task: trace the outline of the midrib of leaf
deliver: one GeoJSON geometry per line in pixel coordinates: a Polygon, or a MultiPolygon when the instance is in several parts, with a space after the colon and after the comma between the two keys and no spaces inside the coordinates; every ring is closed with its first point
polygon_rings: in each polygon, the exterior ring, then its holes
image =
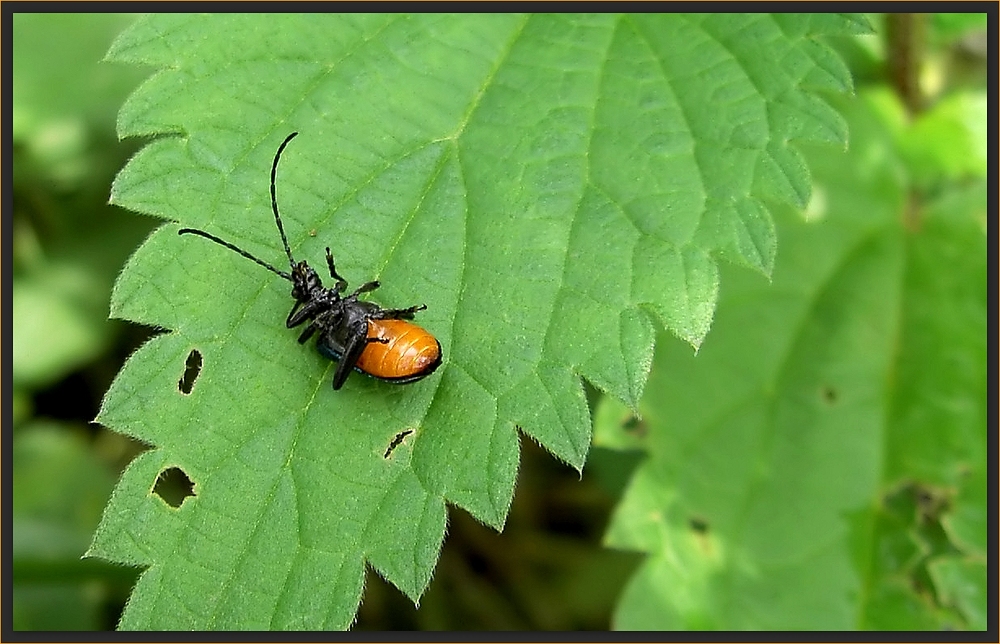
{"type": "MultiPolygon", "coordinates": [[[[496,62],[490,70],[464,114],[459,124],[449,137],[454,143],[455,160],[457,167],[460,184],[463,189],[465,221],[469,220],[469,206],[468,199],[469,187],[465,180],[467,173],[462,160],[460,137],[465,131],[488,88],[492,86],[497,74],[502,67],[502,63],[508,59],[529,20],[527,15],[514,31],[504,47],[496,62]]],[[[461,303],[469,286],[466,269],[470,262],[468,236],[468,224],[463,229],[463,259],[460,270],[457,301],[461,303]]],[[[489,391],[483,384],[477,381],[474,375],[462,367],[458,360],[453,358],[452,364],[461,369],[466,376],[475,382],[485,391],[489,391]]],[[[459,317],[457,309],[456,314],[452,317],[449,336],[456,339],[456,322],[459,317]]],[[[494,513],[498,515],[503,514],[503,508],[493,507],[494,513]]],[[[438,394],[436,386],[434,397],[438,394]]],[[[493,450],[489,451],[492,457],[493,450]]]]}
{"type": "MultiPolygon", "coordinates": [[[[449,159],[448,149],[446,148],[439,156],[435,167],[426,182],[422,191],[418,197],[414,206],[410,211],[408,217],[393,240],[389,243],[376,271],[376,275],[380,275],[388,264],[392,256],[399,246],[408,228],[409,228],[431,190],[440,177],[449,159]]],[[[453,151],[457,154],[456,146],[450,146],[453,151]]],[[[435,385],[435,389],[440,386],[440,381],[435,385]]],[[[432,396],[427,407],[433,400],[432,396]]],[[[420,148],[430,147],[429,145],[420,148]]]]}
{"type": "MultiPolygon", "coordinates": [[[[503,67],[503,62],[509,57],[515,46],[517,40],[523,32],[528,21],[524,21],[521,25],[517,33],[509,42],[503,55],[504,59],[494,66],[488,81],[484,85],[480,87],[475,100],[476,105],[471,108],[467,111],[460,129],[464,132],[467,128],[469,123],[473,121],[475,117],[476,109],[487,92],[489,88],[488,86],[493,82],[499,72],[503,67]]],[[[503,516],[506,512],[506,502],[501,505],[497,505],[497,496],[492,493],[488,495],[492,502],[494,516],[503,516]]],[[[488,466],[495,454],[496,454],[496,441],[501,439],[496,434],[496,429],[491,433],[490,444],[495,445],[494,449],[488,450],[488,466]]],[[[464,368],[455,358],[452,364],[461,369],[471,380],[476,381],[477,379],[473,372],[464,368]]],[[[461,175],[464,180],[468,174],[463,159],[463,155],[459,152],[458,159],[462,170],[461,175]]],[[[464,244],[466,260],[462,267],[470,265],[471,260],[469,255],[470,249],[470,245],[468,241],[464,244]]],[[[463,273],[461,289],[461,293],[464,294],[469,287],[469,280],[465,278],[463,273]]],[[[488,392],[496,386],[490,388],[489,383],[479,382],[479,387],[484,391],[488,392]]],[[[455,324],[457,324],[461,316],[461,305],[455,317],[455,324]]],[[[566,249],[561,249],[563,266],[565,265],[566,249]]],[[[467,193],[471,188],[466,179],[463,183],[467,193]]],[[[456,344],[455,351],[456,356],[462,355],[460,349],[456,344]]],[[[458,343],[462,336],[457,333],[452,333],[458,343]]],[[[537,357],[534,360],[537,365],[543,358],[537,357]]],[[[551,314],[546,320],[547,324],[551,324],[551,314]]],[[[464,301],[464,296],[460,294],[459,299],[460,303],[464,301]]],[[[497,400],[495,392],[492,396],[495,405],[497,400]]],[[[572,226],[572,220],[564,226],[568,228],[572,226]]],[[[539,344],[543,348],[545,343],[544,339],[539,344]]],[[[468,228],[466,228],[466,237],[468,240],[468,228]]],[[[445,497],[450,496],[445,491],[445,497]]]]}
{"type": "MultiPolygon", "coordinates": [[[[764,424],[765,429],[761,442],[760,453],[768,453],[771,447],[774,430],[775,406],[778,402],[778,394],[781,390],[781,383],[788,380],[788,374],[794,361],[796,348],[803,344],[803,336],[807,329],[809,320],[814,318],[822,300],[861,251],[872,244],[874,240],[887,234],[886,226],[877,226],[857,237],[840,255],[838,261],[830,266],[823,277],[816,281],[811,292],[805,295],[797,318],[789,326],[796,331],[788,336],[781,355],[775,363],[775,371],[766,382],[762,382],[760,391],[749,392],[747,398],[763,395],[769,402],[765,416],[769,421],[764,424]]],[[[751,497],[764,479],[763,475],[758,473],[749,487],[747,499],[751,497]]],[[[741,528],[746,526],[746,509],[745,507],[740,522],[741,528]]],[[[730,407],[740,407],[742,403],[730,407]]]]}
{"type": "MultiPolygon", "coordinates": [[[[260,529],[262,517],[266,515],[273,504],[276,492],[285,473],[279,470],[272,483],[266,499],[259,506],[259,510],[255,517],[253,528],[242,545],[242,549],[234,561],[221,585],[221,592],[214,597],[212,602],[214,607],[208,614],[207,618],[210,626],[215,627],[220,603],[227,593],[225,592],[231,585],[241,565],[245,560],[255,537],[260,529]]],[[[298,422],[296,426],[286,463],[289,462],[294,451],[294,446],[298,439],[302,423],[298,422]]],[[[185,534],[193,528],[188,522],[185,526],[185,534]]],[[[285,573],[286,580],[289,575],[290,570],[285,573]]]]}
{"type": "Polygon", "coordinates": [[[481,101],[487,90],[491,87],[497,74],[509,57],[530,19],[531,15],[526,15],[512,33],[497,59],[472,99],[454,131],[449,135],[438,140],[449,140],[456,141],[456,147],[461,136],[465,131],[471,119],[480,106],[481,101]]]}

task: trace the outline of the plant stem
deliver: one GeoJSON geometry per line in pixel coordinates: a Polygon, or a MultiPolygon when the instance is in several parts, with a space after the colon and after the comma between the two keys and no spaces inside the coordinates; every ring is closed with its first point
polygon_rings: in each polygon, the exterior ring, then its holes
{"type": "Polygon", "coordinates": [[[896,91],[911,116],[920,113],[924,107],[924,98],[921,92],[919,82],[919,74],[926,48],[926,14],[912,13],[888,13],[886,17],[887,61],[889,81],[896,91]]]}

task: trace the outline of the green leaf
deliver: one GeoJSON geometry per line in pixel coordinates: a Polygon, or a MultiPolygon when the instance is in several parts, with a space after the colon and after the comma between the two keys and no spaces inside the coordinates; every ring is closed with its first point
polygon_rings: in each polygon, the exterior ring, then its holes
{"type": "Polygon", "coordinates": [[[621,408],[598,409],[594,444],[624,447],[643,446],[649,456],[631,482],[606,535],[607,545],[646,552],[648,557],[619,600],[614,626],[625,629],[720,629],[983,628],[986,531],[986,320],[985,185],[949,189],[927,202],[906,191],[904,167],[874,100],[869,97],[845,105],[853,142],[847,156],[817,149],[807,155],[816,177],[815,200],[806,223],[791,214],[777,218],[783,246],[770,285],[747,274],[722,272],[724,287],[711,338],[695,359],[676,342],[660,340],[638,423],[621,408]],[[893,508],[889,502],[902,484],[923,491],[905,513],[893,508]]]}
{"type": "Polygon", "coordinates": [[[584,467],[591,427],[581,376],[634,407],[641,396],[652,354],[655,321],[697,348],[711,325],[719,287],[717,255],[770,274],[777,244],[766,200],[808,198],[808,173],[791,140],[845,141],[844,120],[803,88],[849,89],[848,71],[814,39],[820,33],[854,31],[853,19],[827,16],[656,15],[652,16],[366,16],[150,16],[119,37],[108,57],[160,68],[120,111],[119,130],[125,136],[176,134],[147,145],[118,175],[111,197],[119,205],[209,231],[278,266],[284,258],[269,210],[268,175],[275,148],[290,131],[299,131],[278,168],[277,196],[293,256],[323,269],[323,247],[332,247],[339,272],[355,285],[377,278],[384,284],[373,298],[384,306],[428,305],[417,320],[442,342],[445,364],[425,381],[401,388],[353,375],[339,393],[329,390],[334,367],[283,327],[290,287],[272,274],[205,239],[179,238],[174,223],[160,228],[138,249],[119,278],[112,300],[113,316],[170,329],[131,356],[105,398],[99,422],[156,446],[128,467],[105,514],[90,554],[147,566],[122,619],[122,628],[345,628],[352,622],[367,562],[416,602],[428,582],[444,535],[446,500],[500,529],[510,506],[519,458],[519,429],[577,470],[584,467]],[[194,493],[175,510],[149,491],[160,472],[176,466],[194,482],[194,493]],[[192,350],[203,360],[190,394],[177,389],[192,350]],[[385,459],[386,446],[405,428],[414,431],[385,459]]]}

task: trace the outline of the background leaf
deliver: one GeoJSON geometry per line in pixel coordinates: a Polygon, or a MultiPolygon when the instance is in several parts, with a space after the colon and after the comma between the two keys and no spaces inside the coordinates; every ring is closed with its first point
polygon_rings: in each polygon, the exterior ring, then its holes
{"type": "Polygon", "coordinates": [[[442,341],[446,362],[434,377],[404,388],[353,376],[337,395],[328,390],[334,365],[296,342],[280,322],[290,304],[287,283],[205,240],[177,238],[175,224],[163,226],[132,256],[114,289],[112,315],[169,329],[131,357],[105,398],[99,421],[156,447],[133,462],[117,486],[90,553],[146,567],[122,620],[124,628],[343,628],[350,624],[360,598],[365,561],[415,601],[427,585],[444,533],[446,499],[497,529],[506,521],[518,464],[518,427],[560,459],[580,470],[590,445],[589,415],[580,376],[635,407],[643,389],[654,341],[652,319],[697,348],[710,327],[719,286],[717,255],[769,274],[775,258],[774,226],[765,201],[807,202],[810,180],[792,139],[844,143],[846,126],[836,112],[804,90],[850,88],[848,71],[813,36],[865,28],[852,19],[833,16],[163,16],[142,19],[116,42],[108,57],[160,68],[122,108],[121,135],[179,134],[145,147],[118,176],[111,198],[120,205],[212,232],[278,265],[282,256],[268,210],[267,174],[276,145],[292,130],[300,131],[278,172],[278,196],[294,256],[321,263],[323,245],[333,246],[339,269],[353,284],[380,278],[377,301],[387,306],[429,305],[418,321],[442,341]],[[175,509],[149,490],[162,471],[178,467],[193,483],[193,495],[175,509]],[[178,389],[193,350],[203,364],[189,394],[178,389]],[[386,446],[405,428],[415,431],[385,459],[386,446]]]}
{"type": "Polygon", "coordinates": [[[813,148],[808,155],[817,186],[806,224],[789,212],[777,218],[782,247],[770,286],[756,277],[723,270],[724,290],[711,340],[695,359],[675,341],[661,339],[638,424],[629,411],[607,399],[597,415],[595,445],[644,448],[649,457],[631,482],[606,536],[607,545],[646,552],[649,556],[620,599],[614,626],[624,629],[894,629],[985,628],[986,477],[986,315],[985,184],[979,181],[948,187],[924,202],[906,181],[905,162],[891,135],[908,127],[885,117],[902,111],[880,109],[893,98],[874,91],[853,102],[841,102],[854,142],[847,156],[813,148]]]}

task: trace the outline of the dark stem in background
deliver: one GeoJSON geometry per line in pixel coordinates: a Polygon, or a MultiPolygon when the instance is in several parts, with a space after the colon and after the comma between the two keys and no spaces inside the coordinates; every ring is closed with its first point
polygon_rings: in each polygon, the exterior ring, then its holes
{"type": "MultiPolygon", "coordinates": [[[[925,106],[925,100],[920,88],[920,69],[926,52],[927,34],[926,23],[928,15],[920,13],[888,13],[886,17],[886,44],[887,48],[886,61],[889,82],[905,107],[911,120],[922,112],[925,106]]],[[[912,186],[908,191],[906,204],[901,215],[903,223],[907,230],[915,232],[920,230],[923,217],[922,200],[919,192],[912,186]]]]}
{"type": "Polygon", "coordinates": [[[924,102],[919,83],[920,68],[926,49],[926,26],[927,14],[913,13],[888,13],[886,19],[887,69],[889,82],[900,97],[912,117],[918,114],[924,109],[924,102]]]}

